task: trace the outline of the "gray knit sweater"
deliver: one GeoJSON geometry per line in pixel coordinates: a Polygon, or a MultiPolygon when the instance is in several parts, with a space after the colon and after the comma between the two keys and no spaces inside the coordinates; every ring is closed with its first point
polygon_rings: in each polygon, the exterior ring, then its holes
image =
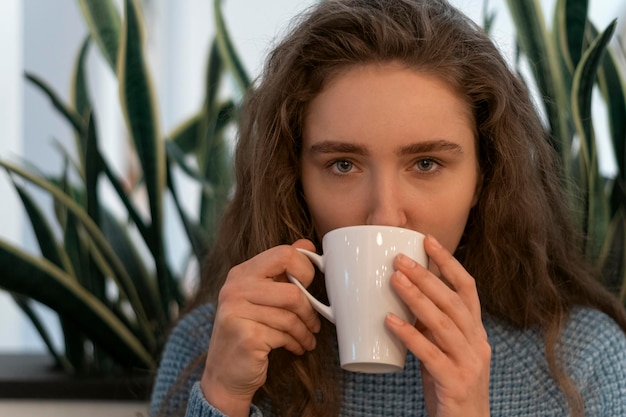
{"type": "MultiPolygon", "coordinates": [[[[494,318],[485,318],[484,323],[492,350],[490,389],[491,416],[521,417],[532,416],[567,416],[566,401],[550,375],[546,361],[542,339],[538,332],[513,328],[494,318]]],[[[588,309],[576,309],[568,322],[563,335],[564,358],[569,375],[573,378],[585,401],[586,416],[626,417],[626,336],[612,319],[600,312],[588,309]]],[[[409,353],[404,371],[392,374],[374,375],[345,372],[343,407],[340,416],[426,416],[418,360],[409,353]]],[[[213,306],[205,304],[181,320],[171,335],[163,355],[152,396],[151,415],[155,416],[167,393],[187,365],[207,349],[211,333],[213,306]]],[[[186,406],[186,417],[223,416],[220,412],[211,406],[203,396],[198,381],[201,375],[199,369],[166,404],[167,415],[175,409],[186,406]]],[[[251,407],[251,416],[273,416],[268,406],[255,405],[251,407]]]]}

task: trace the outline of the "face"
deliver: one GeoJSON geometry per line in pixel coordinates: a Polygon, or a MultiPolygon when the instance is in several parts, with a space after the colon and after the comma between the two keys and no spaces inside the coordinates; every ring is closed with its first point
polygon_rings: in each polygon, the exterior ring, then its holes
{"type": "Polygon", "coordinates": [[[476,204],[480,187],[480,172],[477,158],[475,128],[470,108],[454,90],[434,75],[415,71],[394,63],[356,66],[342,72],[331,79],[322,91],[309,105],[304,123],[301,172],[304,195],[319,236],[338,227],[368,224],[398,226],[433,235],[452,253],[457,247],[465,227],[470,209],[476,204]]]}

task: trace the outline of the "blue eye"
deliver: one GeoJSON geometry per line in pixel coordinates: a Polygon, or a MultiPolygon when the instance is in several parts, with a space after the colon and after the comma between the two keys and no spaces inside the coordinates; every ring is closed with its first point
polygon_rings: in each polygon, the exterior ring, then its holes
{"type": "Polygon", "coordinates": [[[353,167],[353,163],[349,161],[345,160],[338,160],[333,163],[333,165],[338,172],[341,173],[347,173],[351,171],[353,167]]]}

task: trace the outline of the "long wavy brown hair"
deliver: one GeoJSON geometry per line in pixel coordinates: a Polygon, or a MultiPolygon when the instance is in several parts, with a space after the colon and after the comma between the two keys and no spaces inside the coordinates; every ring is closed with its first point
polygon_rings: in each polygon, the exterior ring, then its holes
{"type": "MultiPolygon", "coordinates": [[[[479,203],[472,210],[460,245],[454,254],[476,280],[483,311],[520,328],[541,328],[545,338],[546,354],[553,376],[566,395],[573,415],[583,415],[582,397],[558,363],[557,341],[570,311],[574,305],[590,306],[609,314],[626,332],[626,317],[618,302],[599,283],[582,255],[582,239],[570,222],[570,208],[564,195],[559,164],[526,89],[482,29],[444,0],[328,0],[314,7],[300,17],[282,41],[271,51],[260,79],[248,96],[243,111],[235,157],[236,187],[233,200],[225,212],[217,241],[205,264],[199,290],[191,307],[215,300],[230,268],[273,246],[308,237],[319,246],[320,237],[315,232],[299,181],[303,122],[308,104],[334,75],[349,66],[395,61],[415,70],[436,74],[456,89],[473,109],[483,183],[479,203]]],[[[317,349],[298,358],[281,349],[271,352],[267,383],[257,394],[257,400],[270,401],[277,416],[337,416],[341,399],[340,381],[333,377],[332,348],[334,330],[325,321],[317,349]],[[290,401],[280,401],[288,391],[290,401]]],[[[322,298],[324,289],[318,278],[312,291],[322,298]]]]}

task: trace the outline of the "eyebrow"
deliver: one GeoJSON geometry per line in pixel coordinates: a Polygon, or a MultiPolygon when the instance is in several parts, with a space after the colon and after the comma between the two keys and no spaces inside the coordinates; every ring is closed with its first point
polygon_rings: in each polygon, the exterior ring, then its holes
{"type": "Polygon", "coordinates": [[[419,142],[405,146],[401,147],[395,151],[397,155],[406,155],[442,151],[448,151],[459,154],[463,154],[463,148],[459,144],[445,140],[432,140],[434,141],[419,142]]]}
{"type": "MultiPolygon", "coordinates": [[[[459,144],[445,140],[431,140],[433,141],[418,142],[404,146],[398,148],[395,152],[398,156],[441,151],[450,151],[459,154],[463,154],[463,149],[459,144]]],[[[316,154],[343,153],[347,153],[366,156],[369,152],[366,147],[362,145],[345,142],[331,140],[318,142],[310,146],[309,153],[316,154]]]]}
{"type": "Polygon", "coordinates": [[[367,155],[368,153],[367,148],[364,146],[351,143],[336,141],[323,141],[313,144],[309,149],[309,153],[316,154],[341,153],[346,153],[362,155],[367,155]]]}

